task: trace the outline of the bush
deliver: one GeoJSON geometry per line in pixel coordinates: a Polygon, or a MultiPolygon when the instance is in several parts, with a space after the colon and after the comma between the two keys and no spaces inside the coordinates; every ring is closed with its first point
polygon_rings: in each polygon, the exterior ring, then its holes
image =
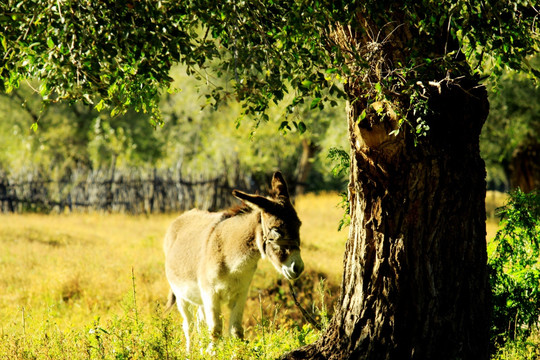
{"type": "Polygon", "coordinates": [[[538,329],[540,315],[540,193],[536,191],[526,194],[518,189],[511,193],[506,205],[498,209],[498,214],[501,218],[501,228],[492,242],[488,246],[489,255],[490,279],[493,307],[491,334],[492,343],[497,347],[504,346],[506,342],[527,339],[533,330],[538,329]]]}

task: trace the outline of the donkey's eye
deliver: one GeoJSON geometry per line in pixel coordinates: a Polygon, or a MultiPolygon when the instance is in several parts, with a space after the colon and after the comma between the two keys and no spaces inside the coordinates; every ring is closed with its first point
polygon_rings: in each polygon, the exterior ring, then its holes
{"type": "Polygon", "coordinates": [[[280,238],[281,236],[277,228],[273,228],[269,230],[268,238],[271,240],[276,240],[280,238]]]}

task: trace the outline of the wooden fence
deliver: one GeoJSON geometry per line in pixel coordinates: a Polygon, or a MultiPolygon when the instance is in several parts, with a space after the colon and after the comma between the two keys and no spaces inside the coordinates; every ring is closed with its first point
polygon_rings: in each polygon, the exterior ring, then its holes
{"type": "Polygon", "coordinates": [[[147,169],[133,169],[114,170],[74,171],[69,178],[54,180],[34,171],[9,176],[0,172],[0,212],[16,212],[35,211],[39,212],[90,211],[103,211],[122,212],[134,214],[166,212],[179,212],[196,207],[201,209],[214,210],[227,207],[236,202],[230,192],[235,188],[253,191],[254,186],[247,175],[242,175],[237,171],[217,176],[189,175],[169,170],[147,169]]]}

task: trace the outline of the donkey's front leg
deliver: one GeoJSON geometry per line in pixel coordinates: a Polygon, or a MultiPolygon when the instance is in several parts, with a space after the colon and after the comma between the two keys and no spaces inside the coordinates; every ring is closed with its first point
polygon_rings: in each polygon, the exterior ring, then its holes
{"type": "Polygon", "coordinates": [[[222,333],[221,308],[221,304],[219,298],[215,293],[209,292],[203,292],[202,297],[204,309],[204,315],[206,323],[213,340],[216,340],[220,338],[222,333]]]}
{"type": "Polygon", "coordinates": [[[231,299],[228,304],[230,311],[229,334],[234,337],[241,339],[243,339],[244,335],[242,323],[243,315],[244,310],[247,298],[249,287],[245,287],[247,288],[241,290],[239,294],[235,299],[231,299]]]}

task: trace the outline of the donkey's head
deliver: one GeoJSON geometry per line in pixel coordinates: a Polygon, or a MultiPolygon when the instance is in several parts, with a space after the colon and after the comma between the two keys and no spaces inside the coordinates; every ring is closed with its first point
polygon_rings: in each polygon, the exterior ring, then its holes
{"type": "Polygon", "coordinates": [[[236,190],[233,191],[233,195],[242,200],[250,206],[260,211],[261,215],[261,219],[262,237],[257,239],[257,245],[263,258],[267,257],[281,274],[290,280],[298,278],[303,271],[304,267],[300,252],[300,240],[299,231],[301,223],[295,210],[290,201],[287,185],[281,173],[277,172],[273,175],[272,184],[273,197],[265,197],[257,195],[252,195],[236,190]]]}

